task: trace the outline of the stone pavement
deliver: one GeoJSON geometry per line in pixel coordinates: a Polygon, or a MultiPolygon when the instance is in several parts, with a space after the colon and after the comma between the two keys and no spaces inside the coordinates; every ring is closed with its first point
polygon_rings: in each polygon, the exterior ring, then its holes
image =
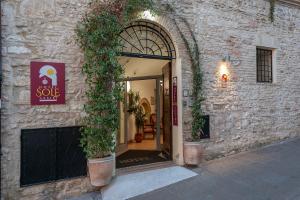
{"type": "Polygon", "coordinates": [[[157,190],[131,199],[129,200],[300,200],[300,139],[294,139],[274,145],[271,145],[258,150],[242,153],[232,156],[216,160],[204,164],[199,168],[193,170],[199,174],[195,177],[157,190]]]}
{"type": "MultiPolygon", "coordinates": [[[[181,182],[129,199],[132,200],[300,200],[300,138],[291,140],[268,146],[257,150],[242,153],[212,161],[203,164],[198,168],[192,170],[200,175],[181,182]]],[[[80,197],[74,198],[71,200],[101,200],[101,193],[91,193],[80,197]]],[[[132,187],[127,189],[135,190],[132,187]]]]}

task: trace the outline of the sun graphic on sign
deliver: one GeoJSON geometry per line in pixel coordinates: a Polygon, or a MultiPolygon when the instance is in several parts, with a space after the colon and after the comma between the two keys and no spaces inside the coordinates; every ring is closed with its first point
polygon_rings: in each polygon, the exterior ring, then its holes
{"type": "Polygon", "coordinates": [[[56,73],[55,72],[55,71],[51,69],[49,69],[48,71],[47,69],[47,74],[50,76],[56,73]]]}
{"type": "MultiPolygon", "coordinates": [[[[47,65],[43,66],[39,71],[39,78],[47,77],[51,79],[52,83],[50,84],[53,86],[57,86],[57,73],[56,69],[53,66],[47,65]]],[[[45,86],[48,82],[45,78],[42,82],[45,86]]]]}

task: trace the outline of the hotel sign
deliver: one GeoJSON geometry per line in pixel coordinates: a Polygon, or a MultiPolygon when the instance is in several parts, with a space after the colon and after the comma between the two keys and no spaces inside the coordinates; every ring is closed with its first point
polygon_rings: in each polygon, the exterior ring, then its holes
{"type": "Polygon", "coordinates": [[[37,62],[31,62],[31,68],[30,72],[31,80],[31,105],[42,105],[61,104],[65,104],[65,63],[37,62]]]}

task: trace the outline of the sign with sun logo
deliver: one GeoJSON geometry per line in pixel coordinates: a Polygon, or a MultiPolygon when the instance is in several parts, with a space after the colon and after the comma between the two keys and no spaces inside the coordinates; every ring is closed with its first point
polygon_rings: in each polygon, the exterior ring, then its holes
{"type": "Polygon", "coordinates": [[[36,62],[31,62],[31,105],[42,105],[61,104],[65,104],[65,63],[36,62]]]}

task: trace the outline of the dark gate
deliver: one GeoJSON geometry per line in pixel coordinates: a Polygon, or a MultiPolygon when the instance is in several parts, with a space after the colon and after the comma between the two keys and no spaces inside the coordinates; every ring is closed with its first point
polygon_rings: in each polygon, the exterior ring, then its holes
{"type": "Polygon", "coordinates": [[[79,145],[80,131],[79,132],[80,127],[66,127],[62,128],[33,129],[21,130],[21,186],[23,186],[41,183],[63,179],[84,176],[86,175],[86,160],[82,149],[79,145]]]}

